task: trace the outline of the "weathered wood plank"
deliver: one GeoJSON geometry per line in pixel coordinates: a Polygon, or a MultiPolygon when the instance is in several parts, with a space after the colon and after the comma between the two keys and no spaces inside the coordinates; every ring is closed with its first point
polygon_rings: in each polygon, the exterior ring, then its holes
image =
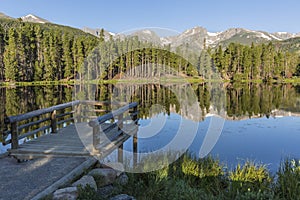
{"type": "Polygon", "coordinates": [[[25,128],[29,128],[28,127],[36,125],[46,121],[50,121],[50,117],[48,117],[35,121],[28,123],[18,126],[18,129],[19,131],[25,128]]]}
{"type": "Polygon", "coordinates": [[[56,115],[56,118],[61,118],[65,116],[74,114],[76,112],[72,111],[70,112],[68,112],[56,115]]]}
{"type": "Polygon", "coordinates": [[[110,105],[119,106],[123,106],[129,103],[125,102],[121,102],[113,101],[103,101],[99,102],[99,101],[86,100],[84,101],[80,101],[81,104],[85,105],[100,106],[106,106],[110,105]]]}
{"type": "MultiPolygon", "coordinates": [[[[63,129],[57,134],[49,134],[32,140],[20,145],[18,149],[13,149],[9,151],[11,156],[15,156],[19,158],[34,158],[35,156],[39,157],[48,156],[63,157],[67,156],[82,157],[94,155],[94,152],[90,153],[85,147],[81,141],[75,129],[75,125],[71,125],[63,129]]],[[[120,135],[122,131],[117,132],[117,128],[111,130],[105,140],[102,140],[99,145],[100,153],[95,155],[102,157],[107,155],[114,150],[131,136],[129,135],[120,135]]],[[[127,130],[131,129],[134,131],[131,127],[131,125],[125,125],[124,129],[128,132],[127,130]]]]}
{"type": "Polygon", "coordinates": [[[59,110],[74,106],[79,104],[81,102],[77,100],[78,101],[74,101],[58,105],[47,108],[42,109],[38,110],[37,110],[23,114],[18,115],[14,116],[7,117],[5,121],[7,122],[5,123],[12,123],[22,121],[31,118],[39,116],[47,113],[51,113],[55,110],[59,110]]]}
{"type": "Polygon", "coordinates": [[[133,102],[128,105],[124,106],[117,110],[111,112],[99,117],[95,120],[89,122],[89,125],[92,127],[94,127],[98,125],[99,124],[101,124],[108,120],[113,119],[113,118],[122,114],[132,108],[137,107],[138,104],[135,102],[133,102]]]}
{"type": "MultiPolygon", "coordinates": [[[[56,134],[47,134],[37,138],[35,138],[18,146],[19,148],[9,150],[11,156],[12,155],[30,157],[34,157],[34,155],[40,156],[44,155],[45,156],[91,156],[91,154],[102,157],[107,155],[121,145],[133,134],[137,134],[137,125],[134,123],[129,124],[123,122],[127,118],[122,114],[130,109],[134,108],[135,112],[130,114],[132,116],[137,114],[136,108],[138,103],[131,103],[131,104],[124,106],[117,110],[113,111],[94,120],[95,126],[91,128],[93,122],[88,124],[84,122],[76,125],[72,124],[64,128],[58,130],[56,134]],[[93,148],[88,150],[84,145],[78,133],[78,125],[82,127],[82,130],[87,131],[86,133],[87,141],[91,141],[93,146],[101,151],[93,152],[93,148]],[[119,119],[112,123],[106,123],[114,118],[119,119]],[[98,131],[101,126],[102,132],[98,131]],[[92,132],[92,129],[96,129],[98,130],[92,132]]],[[[49,128],[51,125],[48,125],[19,136],[19,139],[24,138],[49,128]]],[[[52,120],[55,120],[54,125],[52,121],[52,128],[66,121],[63,120],[56,122],[58,117],[55,112],[57,110],[57,106],[52,112],[52,120]]],[[[16,122],[16,129],[12,129],[17,133],[19,132],[16,122]]],[[[69,113],[61,114],[61,117],[71,114],[70,111],[69,113]]],[[[27,127],[31,124],[27,125],[23,125],[21,128],[27,127]]],[[[21,118],[13,118],[13,120],[20,120],[21,118]]],[[[34,115],[41,112],[30,113],[34,115]]],[[[69,103],[63,106],[71,105],[69,103]]],[[[133,120],[136,121],[136,115],[133,120]]],[[[72,118],[65,120],[73,120],[72,118]]],[[[31,123],[37,123],[38,121],[31,123]]],[[[41,123],[43,119],[40,120],[41,123]]]]}
{"type": "Polygon", "coordinates": [[[52,126],[49,125],[47,126],[41,127],[30,132],[28,132],[25,134],[19,136],[18,138],[19,140],[33,135],[38,133],[39,132],[43,131],[50,128],[52,126]]]}

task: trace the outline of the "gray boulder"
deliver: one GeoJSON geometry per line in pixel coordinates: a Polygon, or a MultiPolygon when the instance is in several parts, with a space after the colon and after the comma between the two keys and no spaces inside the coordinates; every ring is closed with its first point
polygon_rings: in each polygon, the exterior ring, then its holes
{"type": "Polygon", "coordinates": [[[82,177],[78,180],[72,184],[72,186],[77,187],[77,186],[81,186],[83,188],[87,186],[88,184],[91,188],[95,189],[96,192],[97,188],[97,185],[93,177],[89,175],[86,175],[82,177]]]}
{"type": "Polygon", "coordinates": [[[66,188],[60,189],[55,191],[53,195],[53,200],[76,200],[78,196],[78,194],[77,187],[68,187],[66,188]]]}

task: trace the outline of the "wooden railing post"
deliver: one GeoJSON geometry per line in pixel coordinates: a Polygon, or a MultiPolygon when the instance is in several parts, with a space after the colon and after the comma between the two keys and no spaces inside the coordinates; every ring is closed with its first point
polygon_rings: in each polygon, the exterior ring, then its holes
{"type": "Polygon", "coordinates": [[[100,129],[99,125],[95,125],[97,126],[93,126],[93,148],[94,152],[99,152],[99,150],[97,148],[100,143],[100,134],[99,130],[100,132],[99,127],[100,129]]]}
{"type": "Polygon", "coordinates": [[[134,120],[136,125],[138,122],[137,123],[138,115],[137,114],[138,110],[136,109],[138,109],[136,105],[133,109],[134,116],[133,117],[133,122],[134,120]]]}
{"type": "Polygon", "coordinates": [[[12,124],[11,122],[11,142],[12,140],[11,147],[13,149],[17,149],[19,144],[18,139],[18,126],[17,122],[13,122],[12,124]]]}
{"type": "Polygon", "coordinates": [[[123,144],[121,144],[118,149],[118,161],[119,163],[123,163],[123,144]]]}
{"type": "Polygon", "coordinates": [[[133,162],[134,166],[137,166],[137,157],[138,153],[137,155],[138,151],[138,139],[136,133],[133,137],[133,162]]]}
{"type": "MultiPolygon", "coordinates": [[[[118,118],[118,130],[122,130],[123,130],[123,122],[124,118],[124,113],[123,113],[119,115],[118,118]]],[[[122,131],[122,135],[123,133],[123,131],[122,131]]]]}
{"type": "Polygon", "coordinates": [[[51,127],[52,133],[57,133],[57,123],[56,114],[56,110],[54,110],[51,114],[51,127]]]}
{"type": "Polygon", "coordinates": [[[81,123],[81,107],[82,107],[80,103],[77,107],[76,113],[77,115],[77,123],[81,123]]]}
{"type": "MultiPolygon", "coordinates": [[[[122,130],[122,133],[119,135],[123,135],[124,134],[123,129],[123,123],[124,117],[124,113],[123,113],[119,115],[118,118],[118,131],[122,130]]],[[[118,149],[118,162],[123,163],[123,144],[121,144],[118,149]]]]}

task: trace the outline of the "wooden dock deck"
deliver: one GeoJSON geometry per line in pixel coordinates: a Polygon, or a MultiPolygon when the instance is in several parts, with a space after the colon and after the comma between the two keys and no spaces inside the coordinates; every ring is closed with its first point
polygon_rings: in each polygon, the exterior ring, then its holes
{"type": "MultiPolygon", "coordinates": [[[[82,157],[97,156],[97,158],[103,158],[105,157],[124,143],[129,137],[136,135],[138,129],[137,122],[137,103],[133,103],[98,117],[95,119],[86,121],[73,117],[74,123],[60,129],[56,127],[58,120],[55,116],[53,120],[53,113],[56,113],[57,108],[64,109],[70,107],[69,103],[63,106],[58,105],[44,110],[33,111],[32,113],[12,117],[7,120],[10,124],[11,130],[10,128],[11,139],[7,141],[12,144],[12,148],[8,150],[10,155],[15,157],[21,160],[25,159],[27,160],[38,157],[82,157]],[[22,129],[46,121],[45,119],[40,119],[35,122],[29,122],[26,124],[18,125],[18,122],[30,118],[34,118],[49,113],[51,117],[43,116],[51,122],[52,133],[49,133],[42,136],[31,139],[21,144],[18,143],[20,139],[30,136],[34,136],[41,130],[49,126],[36,127],[36,129],[22,135],[17,134],[22,129]],[[130,113],[130,109],[133,109],[130,113]]],[[[67,113],[62,112],[59,116],[65,116],[73,113],[77,113],[79,112],[74,110],[67,113]]],[[[69,121],[69,119],[61,119],[64,121],[69,121]]]]}
{"type": "Polygon", "coordinates": [[[61,129],[55,134],[48,134],[29,141],[22,144],[16,149],[10,149],[9,151],[10,155],[16,157],[20,159],[32,159],[38,157],[43,157],[47,156],[52,157],[83,157],[96,156],[99,158],[105,157],[110,153],[116,149],[135,133],[136,133],[136,129],[130,125],[124,127],[124,131],[128,134],[123,134],[118,136],[114,134],[117,132],[117,128],[111,130],[106,136],[102,135],[101,141],[98,147],[98,151],[96,151],[92,145],[92,130],[87,123],[80,123],[75,125],[73,124],[61,129]]]}

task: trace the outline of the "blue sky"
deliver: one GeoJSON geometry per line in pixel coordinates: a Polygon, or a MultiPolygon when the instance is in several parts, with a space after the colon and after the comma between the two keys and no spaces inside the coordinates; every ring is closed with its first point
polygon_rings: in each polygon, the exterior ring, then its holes
{"type": "Polygon", "coordinates": [[[172,29],[181,32],[187,29],[197,26],[202,26],[212,32],[221,31],[233,27],[241,27],[256,30],[263,30],[271,32],[283,31],[294,32],[300,32],[300,1],[296,0],[275,0],[271,1],[257,0],[180,0],[95,0],[0,0],[0,11],[13,17],[19,17],[31,13],[56,23],[67,25],[79,28],[86,26],[93,28],[103,28],[112,32],[120,32],[132,29],[146,27],[159,27],[172,29]]]}

